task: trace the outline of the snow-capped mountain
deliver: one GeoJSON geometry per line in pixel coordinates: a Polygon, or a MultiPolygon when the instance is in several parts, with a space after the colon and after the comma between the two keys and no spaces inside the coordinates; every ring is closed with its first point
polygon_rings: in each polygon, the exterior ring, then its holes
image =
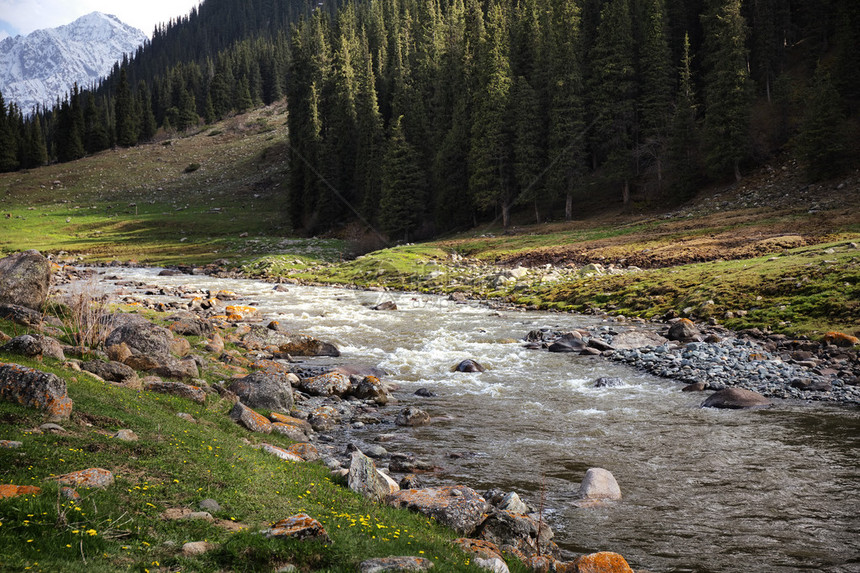
{"type": "Polygon", "coordinates": [[[123,54],[132,53],[149,37],[141,31],[127,25],[114,16],[93,11],[69,24],[50,29],[37,30],[26,36],[10,37],[0,41],[0,90],[7,104],[14,100],[26,115],[38,104],[51,106],[59,95],[61,99],[73,88],[75,81],[83,88],[109,74],[115,62],[122,59],[123,54]]]}

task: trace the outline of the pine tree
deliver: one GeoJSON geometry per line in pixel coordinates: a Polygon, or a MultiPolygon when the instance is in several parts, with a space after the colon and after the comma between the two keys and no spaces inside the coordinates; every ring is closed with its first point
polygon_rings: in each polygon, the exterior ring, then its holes
{"type": "Polygon", "coordinates": [[[120,81],[116,92],[114,104],[115,108],[116,144],[122,147],[130,147],[136,145],[138,138],[138,128],[136,120],[136,115],[134,111],[134,103],[130,89],[126,69],[123,69],[120,74],[120,81]]]}
{"type": "Polygon", "coordinates": [[[707,11],[702,17],[705,40],[704,44],[705,72],[705,140],[707,144],[706,165],[711,175],[717,177],[733,170],[736,180],[741,180],[740,163],[748,156],[749,144],[749,125],[752,100],[745,43],[747,34],[747,26],[741,11],[741,0],[708,0],[707,11]]]}
{"type": "Polygon", "coordinates": [[[379,220],[384,231],[392,236],[402,236],[404,241],[409,241],[410,234],[414,234],[423,219],[423,210],[426,200],[426,175],[420,167],[418,154],[414,147],[407,141],[402,126],[402,118],[398,117],[393,124],[387,150],[384,158],[379,220]]]}
{"type": "Polygon", "coordinates": [[[0,172],[15,171],[20,165],[18,158],[18,145],[11,121],[10,114],[7,114],[7,107],[0,92],[0,172]]]}
{"type": "Polygon", "coordinates": [[[28,168],[39,167],[46,164],[48,160],[47,148],[38,111],[31,116],[27,126],[28,133],[27,137],[23,167],[28,168]]]}
{"type": "Polygon", "coordinates": [[[680,70],[679,85],[670,131],[669,158],[676,194],[680,196],[687,196],[693,191],[698,180],[699,168],[699,138],[697,118],[697,107],[693,90],[692,71],[692,57],[690,53],[689,36],[685,36],[680,70]]]}
{"type": "Polygon", "coordinates": [[[510,114],[513,120],[513,151],[514,161],[513,168],[519,203],[530,204],[534,207],[535,221],[541,223],[540,202],[543,192],[543,186],[540,178],[544,157],[544,151],[541,146],[542,136],[540,113],[540,103],[535,91],[523,75],[514,80],[512,91],[510,114]]]}
{"type": "Polygon", "coordinates": [[[67,97],[58,107],[58,113],[55,138],[57,159],[60,162],[67,162],[83,157],[85,152],[82,139],[83,134],[79,130],[73,114],[71,105],[67,97]]]}
{"type": "Polygon", "coordinates": [[[136,94],[138,114],[139,112],[138,123],[140,127],[138,138],[138,142],[147,142],[153,139],[157,131],[157,125],[154,113],[152,107],[152,100],[150,92],[145,81],[139,80],[136,94]]]}
{"type": "Polygon", "coordinates": [[[804,112],[798,140],[801,159],[805,162],[807,175],[812,182],[841,174],[847,166],[847,145],[844,130],[845,115],[841,99],[828,74],[819,63],[811,85],[804,99],[804,112]]]}
{"type": "Polygon", "coordinates": [[[103,121],[104,116],[101,109],[97,106],[96,100],[93,90],[87,93],[87,104],[84,113],[84,144],[85,148],[88,153],[94,153],[108,148],[110,144],[107,127],[103,121]]]}
{"type": "Polygon", "coordinates": [[[372,220],[378,212],[381,195],[382,161],[385,151],[385,140],[382,119],[379,108],[372,61],[366,36],[362,40],[361,57],[357,68],[355,108],[357,137],[355,173],[356,195],[365,218],[372,220]]]}

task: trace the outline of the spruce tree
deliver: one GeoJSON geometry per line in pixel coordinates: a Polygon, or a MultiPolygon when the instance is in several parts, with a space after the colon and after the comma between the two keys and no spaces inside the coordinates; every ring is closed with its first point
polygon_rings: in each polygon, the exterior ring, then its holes
{"type": "Polygon", "coordinates": [[[514,162],[513,167],[518,203],[533,205],[536,223],[541,223],[540,204],[544,188],[540,176],[544,161],[544,151],[541,146],[542,136],[540,113],[540,104],[537,94],[523,75],[514,80],[511,98],[511,115],[513,122],[513,152],[514,162]]]}
{"type": "Polygon", "coordinates": [[[157,131],[157,125],[155,116],[153,111],[151,94],[145,81],[139,80],[136,94],[137,102],[137,107],[139,115],[138,120],[138,124],[140,127],[138,138],[138,142],[147,142],[153,139],[157,131]]]}
{"type": "Polygon", "coordinates": [[[403,241],[409,241],[410,234],[414,235],[423,220],[423,209],[426,202],[426,173],[420,168],[418,152],[406,139],[402,124],[402,118],[398,117],[392,127],[387,150],[384,156],[379,221],[384,231],[393,237],[403,237],[403,241]]]}
{"type": "Polygon", "coordinates": [[[46,164],[48,160],[47,148],[38,111],[31,116],[27,126],[28,132],[27,140],[25,150],[24,167],[29,168],[39,167],[46,164]]]}
{"type": "Polygon", "coordinates": [[[673,177],[673,186],[677,196],[688,196],[695,188],[699,174],[699,136],[697,118],[697,107],[695,95],[693,90],[692,69],[692,56],[690,52],[689,35],[684,37],[684,45],[679,73],[679,85],[670,130],[669,153],[670,166],[673,177]]]}
{"type": "Polygon", "coordinates": [[[132,96],[127,76],[127,71],[124,67],[120,74],[120,81],[116,91],[114,103],[115,108],[116,144],[122,147],[130,147],[136,145],[138,138],[138,129],[132,96]]]}
{"type": "Polygon", "coordinates": [[[741,179],[740,163],[749,155],[749,124],[752,101],[751,84],[749,77],[746,46],[747,26],[741,11],[741,0],[709,0],[706,13],[701,17],[704,34],[705,94],[705,117],[706,167],[714,178],[733,171],[737,181],[741,179]]]}
{"type": "Polygon", "coordinates": [[[11,120],[10,114],[7,114],[7,108],[0,92],[0,172],[15,171],[20,165],[18,158],[18,142],[16,139],[11,120]]]}
{"type": "Polygon", "coordinates": [[[841,174],[847,166],[847,145],[844,129],[845,115],[842,101],[827,72],[819,64],[811,84],[806,93],[804,100],[804,111],[798,141],[800,156],[806,167],[807,176],[812,182],[841,174]]]}

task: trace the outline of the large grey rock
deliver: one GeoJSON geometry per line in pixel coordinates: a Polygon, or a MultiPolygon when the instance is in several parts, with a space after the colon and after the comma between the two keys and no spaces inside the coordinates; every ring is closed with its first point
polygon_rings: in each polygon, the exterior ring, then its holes
{"type": "Polygon", "coordinates": [[[24,306],[13,304],[0,304],[0,318],[6,319],[21,325],[26,326],[38,327],[43,323],[44,319],[43,315],[39,312],[30,308],[24,306]]]}
{"type": "Polygon", "coordinates": [[[30,250],[11,255],[0,260],[0,303],[18,305],[40,311],[46,300],[50,286],[51,276],[50,262],[37,251],[30,250]]]}
{"type": "Polygon", "coordinates": [[[208,337],[214,333],[214,328],[211,322],[204,318],[195,315],[191,313],[184,313],[171,316],[168,320],[174,320],[169,326],[170,330],[177,334],[191,336],[208,337]]]}
{"type": "Polygon", "coordinates": [[[713,394],[704,401],[701,406],[705,407],[727,409],[743,409],[766,408],[772,405],[771,401],[760,394],[749,390],[738,388],[727,388],[718,391],[713,394]]]}
{"type": "Polygon", "coordinates": [[[697,340],[700,333],[694,323],[690,319],[682,318],[670,326],[668,333],[668,339],[673,340],[687,342],[697,340]]]}
{"type": "Polygon", "coordinates": [[[65,382],[56,375],[13,364],[0,363],[0,399],[47,411],[54,419],[68,419],[71,414],[73,403],[68,396],[65,382]]]}
{"type": "Polygon", "coordinates": [[[467,359],[462,361],[453,369],[457,372],[484,372],[485,370],[483,366],[475,360],[471,359],[467,359]]]}
{"type": "Polygon", "coordinates": [[[667,339],[657,333],[645,331],[627,331],[615,335],[612,340],[612,347],[617,350],[623,350],[639,348],[646,346],[659,346],[666,343],[667,339]]]}
{"type": "Polygon", "coordinates": [[[396,425],[401,426],[412,426],[410,427],[422,426],[430,423],[431,417],[424,410],[411,406],[400,411],[395,420],[396,425]]]}
{"type": "Polygon", "coordinates": [[[377,469],[373,460],[359,451],[353,451],[348,476],[348,484],[349,488],[376,502],[382,501],[386,496],[399,490],[399,486],[377,469]]]}
{"type": "Polygon", "coordinates": [[[170,348],[173,335],[170,331],[147,321],[143,322],[132,321],[122,325],[114,329],[108,336],[105,342],[106,347],[125,343],[134,354],[142,354],[157,357],[167,357],[170,353],[170,348]]]}
{"type": "Polygon", "coordinates": [[[340,356],[340,352],[334,345],[305,335],[279,332],[260,325],[251,327],[250,332],[243,336],[242,343],[248,350],[257,350],[275,346],[279,353],[295,356],[327,356],[336,357],[340,356]]]}
{"type": "Polygon", "coordinates": [[[620,488],[612,473],[605,469],[601,468],[590,468],[587,472],[580,486],[578,494],[580,498],[588,500],[620,500],[622,496],[620,488]]]}
{"type": "Polygon", "coordinates": [[[144,390],[152,392],[167,394],[185,398],[201,404],[205,402],[206,394],[202,389],[196,386],[187,385],[179,382],[149,381],[144,384],[144,390]]]}
{"type": "Polygon", "coordinates": [[[510,511],[495,511],[478,527],[477,538],[493,543],[498,546],[513,546],[527,556],[551,552],[555,545],[551,541],[554,534],[552,530],[546,522],[539,522],[530,516],[510,511]]]}
{"type": "Polygon", "coordinates": [[[392,398],[384,384],[375,376],[364,376],[358,384],[353,386],[352,394],[358,398],[366,400],[371,400],[378,404],[383,405],[388,403],[392,398]]]}
{"type": "Polygon", "coordinates": [[[80,365],[82,369],[95,374],[105,380],[125,384],[135,384],[138,380],[137,373],[130,367],[120,362],[115,361],[107,362],[95,360],[93,361],[84,362],[80,365]]]}
{"type": "Polygon", "coordinates": [[[440,523],[453,529],[464,535],[470,535],[483,519],[486,503],[484,499],[475,491],[465,486],[445,486],[412,490],[403,490],[386,496],[385,501],[388,505],[409,509],[434,518],[440,523]]]}
{"type": "Polygon", "coordinates": [[[58,360],[64,360],[65,356],[62,346],[58,341],[50,337],[39,334],[32,335],[23,335],[13,338],[1,347],[0,350],[9,353],[34,358],[40,358],[44,357],[51,358],[58,360]]]}
{"type": "Polygon", "coordinates": [[[333,371],[313,377],[301,379],[298,386],[303,391],[309,394],[319,396],[342,396],[350,392],[352,388],[350,377],[338,372],[333,371]]]}
{"type": "Polygon", "coordinates": [[[242,378],[235,379],[227,388],[236,394],[242,403],[253,408],[261,408],[280,411],[290,411],[294,404],[294,399],[291,381],[287,375],[276,373],[258,371],[242,378]]]}
{"type": "Polygon", "coordinates": [[[407,556],[391,556],[393,557],[375,558],[366,560],[360,563],[359,568],[359,573],[391,573],[420,572],[429,570],[434,567],[434,563],[430,560],[426,558],[407,556]]]}

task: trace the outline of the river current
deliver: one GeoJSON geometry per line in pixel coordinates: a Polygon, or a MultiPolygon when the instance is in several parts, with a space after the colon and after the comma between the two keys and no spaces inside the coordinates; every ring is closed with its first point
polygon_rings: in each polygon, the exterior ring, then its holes
{"type": "MultiPolygon", "coordinates": [[[[379,433],[395,433],[393,441],[382,444],[391,452],[412,452],[442,469],[419,477],[425,485],[464,484],[482,492],[491,487],[517,491],[531,506],[542,506],[560,547],[576,552],[613,551],[623,554],[634,568],[658,572],[778,572],[801,571],[860,572],[860,459],[860,409],[820,403],[780,402],[768,410],[742,411],[700,409],[704,393],[681,393],[679,383],[650,376],[605,359],[524,349],[521,338],[533,329],[567,330],[604,324],[598,318],[575,315],[493,310],[478,303],[456,304],[439,297],[294,286],[281,293],[265,282],[193,276],[159,277],[156,269],[108,269],[106,274],[154,285],[235,291],[264,314],[293,330],[336,343],[343,355],[339,362],[378,365],[389,373],[387,379],[399,385],[396,408],[415,404],[435,418],[431,425],[417,428],[372,425],[348,430],[348,439],[370,444],[379,433]],[[593,508],[576,504],[578,485],[589,467],[603,467],[615,474],[624,499],[593,508]],[[484,373],[455,373],[451,368],[464,358],[473,358],[486,367],[484,373]],[[594,388],[594,380],[605,375],[623,379],[620,387],[594,388]],[[373,311],[368,307],[388,299],[397,303],[398,311],[373,311]],[[425,399],[413,394],[421,387],[437,394],[425,399]]],[[[626,325],[610,323],[618,331],[626,325]]]]}

